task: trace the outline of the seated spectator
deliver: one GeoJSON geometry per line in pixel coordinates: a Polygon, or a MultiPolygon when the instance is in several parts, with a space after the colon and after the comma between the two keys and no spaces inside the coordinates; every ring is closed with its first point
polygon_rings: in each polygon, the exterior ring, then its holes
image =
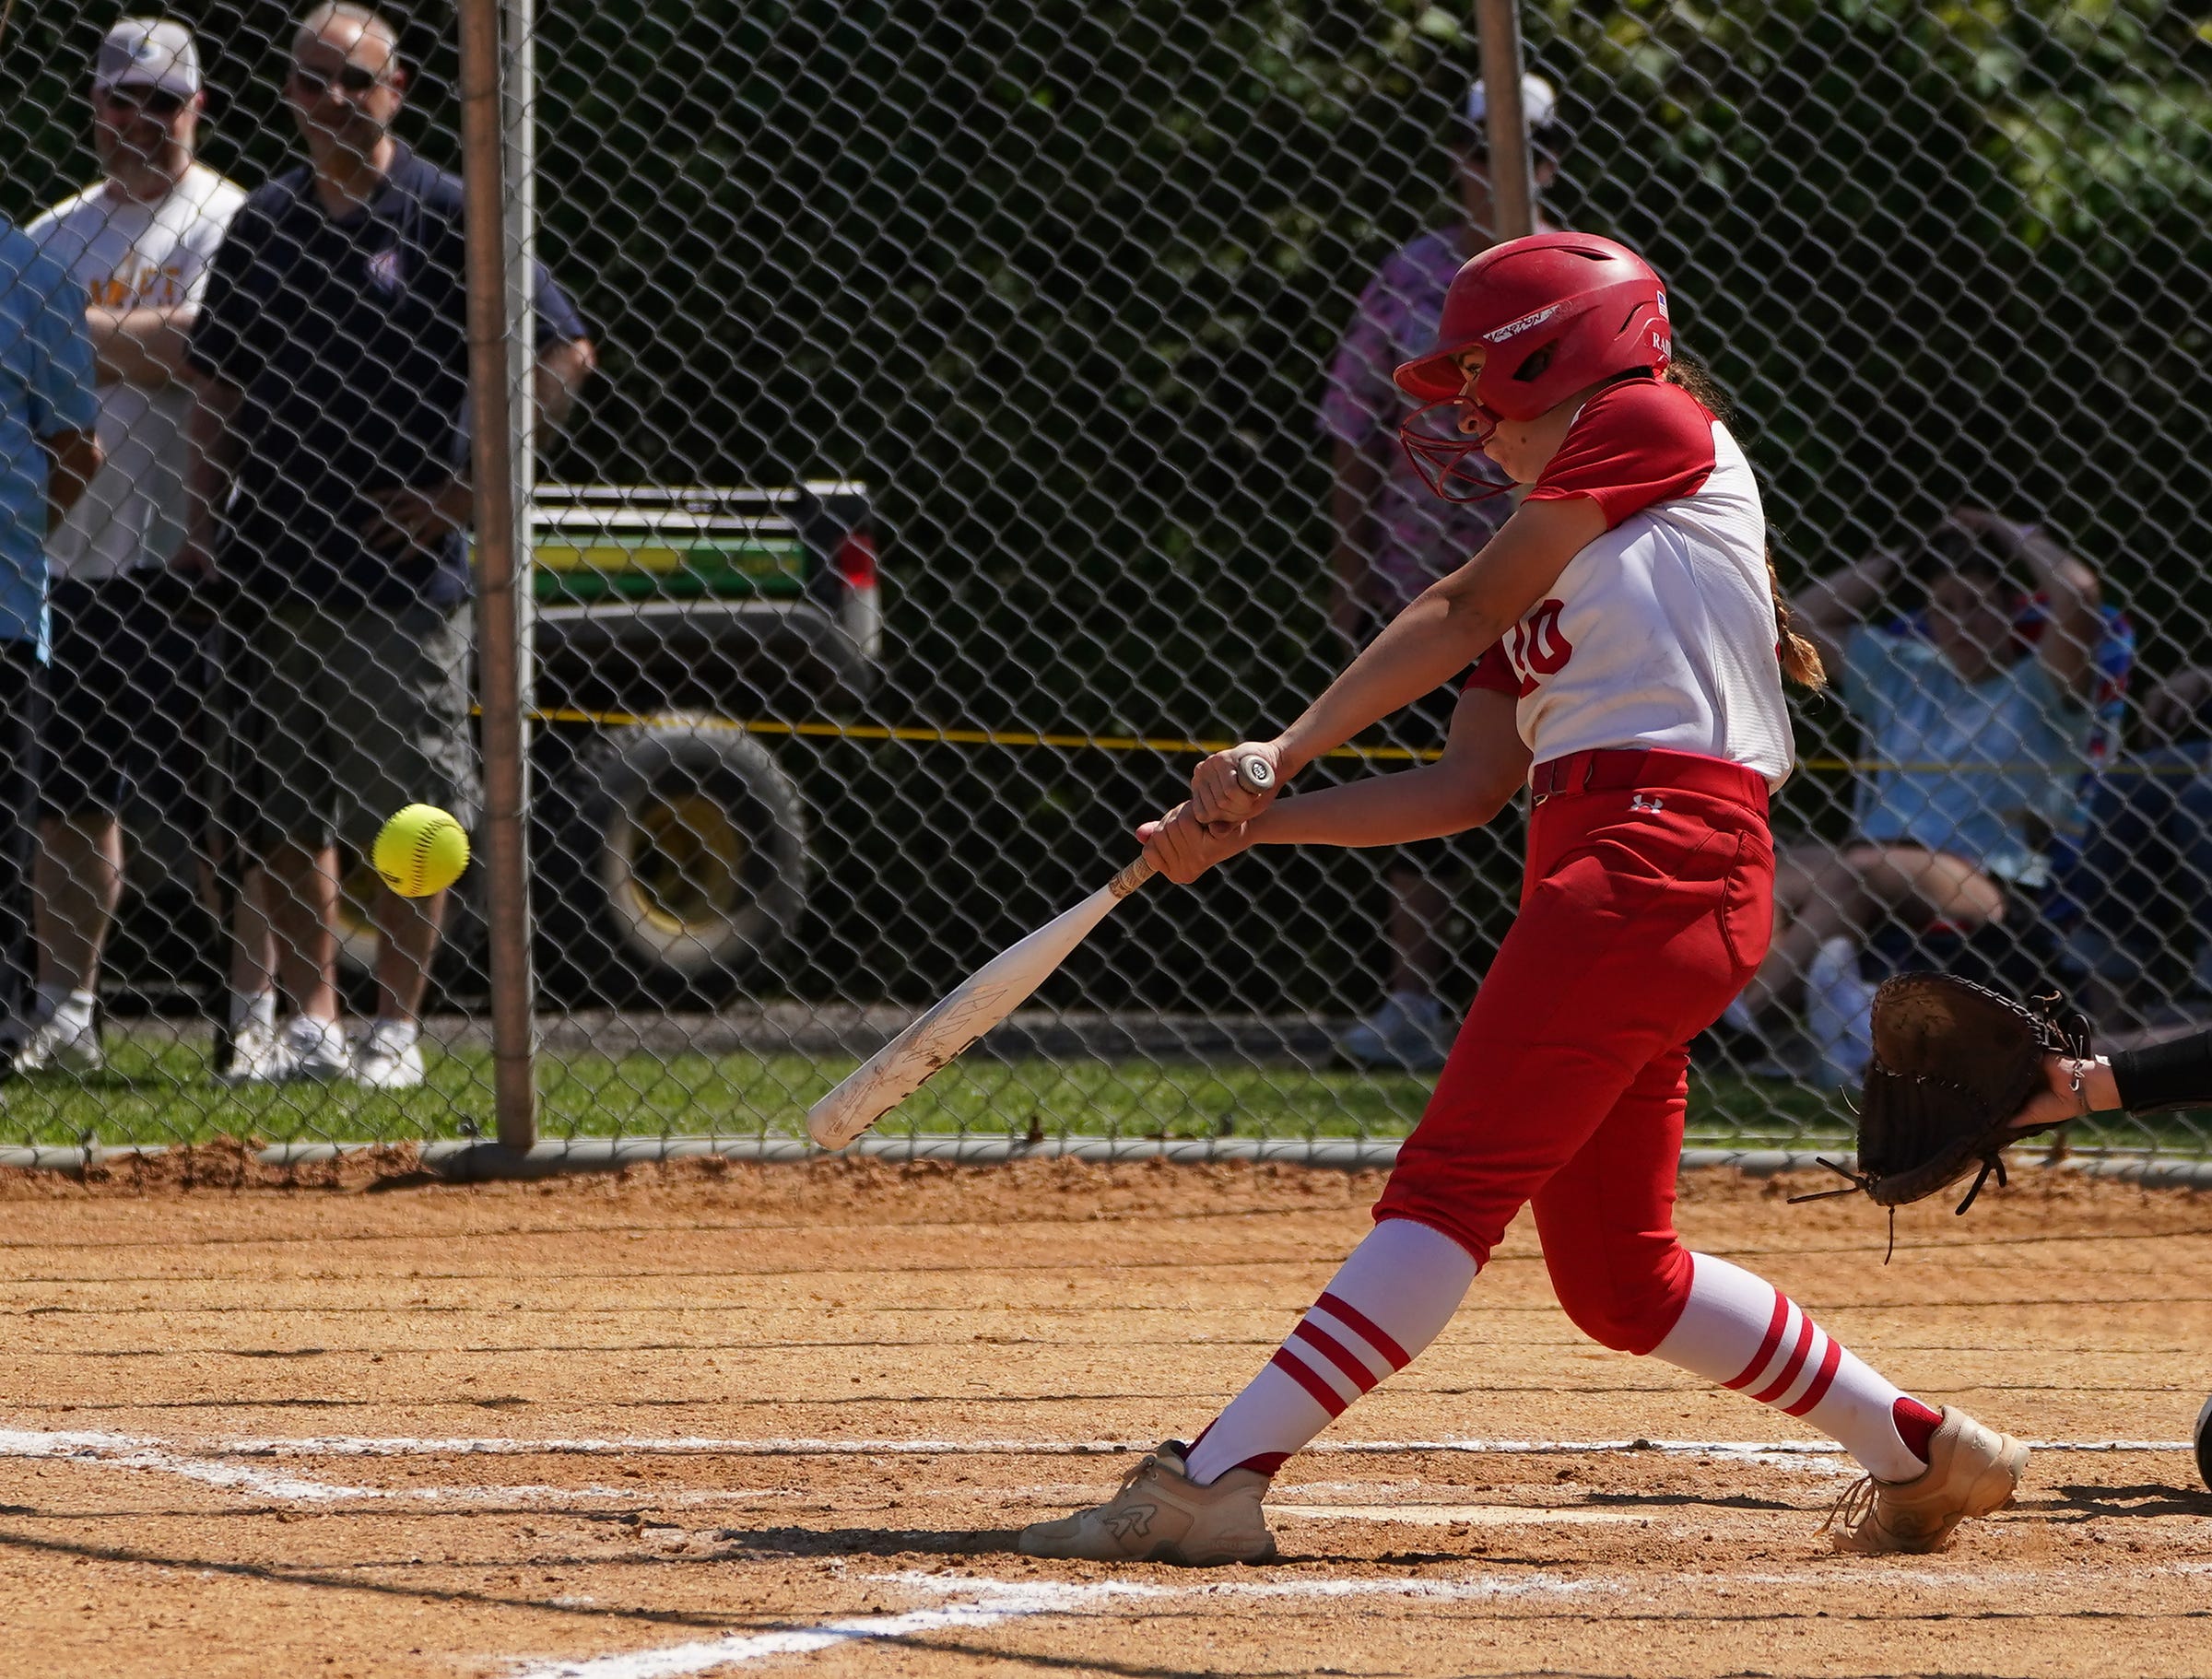
{"type": "Polygon", "coordinates": [[[2063,875],[2064,889],[2080,913],[2071,944],[2098,980],[2095,1013],[2113,1026],[2142,1021],[2146,992],[2168,1001],[2178,992],[2212,999],[2212,668],[2192,667],[2172,674],[2149,693],[2142,705],[2142,743],[2132,748],[2092,787],[2083,843],[2063,875]],[[2158,973],[2160,958],[2171,951],[2189,965],[2181,972],[2158,973]]]}
{"type": "Polygon", "coordinates": [[[1858,941],[1876,924],[1895,920],[1921,932],[1940,926],[1967,935],[2001,923],[2017,935],[2035,917],[2053,885],[2053,836],[2073,812],[2091,727],[2096,648],[2104,629],[2095,573],[2039,530],[1974,508],[1957,508],[1908,561],[1879,552],[1809,586],[1794,602],[1798,623],[1836,673],[1873,767],[1857,782],[1853,840],[1838,849],[1817,843],[1791,849],[1778,862],[1775,937],[1768,956],[1727,1018],[1736,1031],[1759,1031],[1801,1001],[1816,956],[1834,940],[1858,941]]]}

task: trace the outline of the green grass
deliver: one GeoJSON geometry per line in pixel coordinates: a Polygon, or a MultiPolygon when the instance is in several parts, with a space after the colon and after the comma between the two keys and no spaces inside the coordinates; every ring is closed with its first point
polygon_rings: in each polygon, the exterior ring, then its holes
{"type": "MultiPolygon", "coordinates": [[[[949,1067],[883,1123],[886,1133],[1055,1136],[1347,1138],[1403,1136],[1419,1114],[1429,1082],[1413,1076],[1190,1063],[999,1061],[971,1058],[949,1067]]],[[[84,1079],[43,1075],[0,1086],[0,1142],[53,1145],[194,1142],[226,1134],[270,1141],[400,1141],[489,1134],[494,1131],[491,1063],[488,1053],[431,1054],[428,1087],[397,1097],[339,1087],[293,1086],[243,1093],[224,1090],[206,1077],[202,1049],[147,1032],[111,1035],[109,1071],[84,1079]]],[[[806,1108],[854,1065],[853,1060],[742,1053],[721,1055],[541,1058],[541,1136],[685,1134],[801,1137],[806,1108]]],[[[1840,1098],[1801,1085],[1693,1075],[1687,1134],[1692,1145],[1848,1147],[1851,1114],[1840,1098]]],[[[2078,1144],[2206,1152],[2202,1116],[2170,1115],[2079,1137],[2078,1144]]]]}

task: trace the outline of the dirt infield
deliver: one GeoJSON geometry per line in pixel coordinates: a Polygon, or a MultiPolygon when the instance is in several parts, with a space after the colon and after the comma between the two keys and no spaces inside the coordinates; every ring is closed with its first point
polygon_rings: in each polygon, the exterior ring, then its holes
{"type": "Polygon", "coordinates": [[[1262,1359],[1362,1229],[1377,1180],[1295,1168],[1031,1166],[1003,1168],[692,1167],[523,1186],[428,1185],[402,1155],[318,1186],[229,1188],[218,1160],[86,1184],[52,1177],[0,1180],[6,1331],[0,1366],[0,1670],[112,1679],[364,1673],[638,1679],[744,1670],[890,1673],[2205,1673],[2212,1665],[2212,1505],[2182,1446],[2212,1380],[2212,1200],[2036,1173],[1957,1220],[1941,1205],[1910,1211],[1886,1270],[1881,1219],[1863,1203],[1784,1207],[1780,1185],[1704,1174],[1688,1181],[1681,1222],[1695,1243],[1756,1265],[1904,1384],[2041,1442],[2020,1504],[1934,1559],[1832,1558],[1817,1532],[1850,1471],[1792,1419],[1582,1341],[1551,1304],[1528,1232],[1517,1227],[1444,1341],[1353,1412],[1277,1484],[1282,1565],[1208,1573],[1033,1564],[1008,1553],[1010,1527],[1110,1489],[1135,1444],[1198,1427],[1262,1359]]]}

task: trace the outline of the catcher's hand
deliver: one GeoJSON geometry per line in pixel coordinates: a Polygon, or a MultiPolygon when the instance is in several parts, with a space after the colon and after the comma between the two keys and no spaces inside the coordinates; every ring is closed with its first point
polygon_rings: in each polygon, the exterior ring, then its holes
{"type": "Polygon", "coordinates": [[[1993,1170],[2004,1183],[2001,1150],[2014,1138],[2077,1118],[2083,1109],[2077,1101],[2062,1112],[2029,1108],[2031,1098],[2050,1089],[2045,1056],[2088,1057],[2086,1021],[2072,1034],[2050,1018],[1979,985],[1941,973],[1909,973],[1891,978],[1877,990],[1871,1014],[1872,1054],[1865,1079],[1858,1131],[1858,1172],[1843,1174],[1878,1204],[1894,1208],[1940,1192],[1980,1168],[1980,1173],[1957,1211],[1965,1212],[1993,1170]]]}

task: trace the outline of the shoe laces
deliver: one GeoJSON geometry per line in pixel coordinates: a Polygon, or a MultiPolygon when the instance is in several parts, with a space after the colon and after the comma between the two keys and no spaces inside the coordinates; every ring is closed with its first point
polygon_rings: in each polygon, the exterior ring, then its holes
{"type": "Polygon", "coordinates": [[[1841,1523],[1846,1532],[1853,1532],[1862,1525],[1874,1509],[1879,1496],[1879,1487],[1874,1476],[1866,1474],[1854,1481],[1838,1498],[1818,1532],[1824,1533],[1841,1523]]]}
{"type": "Polygon", "coordinates": [[[1130,1491],[1159,1466],[1158,1453],[1148,1453],[1137,1463],[1124,1474],[1112,1498],[1117,1500],[1130,1491]]]}

